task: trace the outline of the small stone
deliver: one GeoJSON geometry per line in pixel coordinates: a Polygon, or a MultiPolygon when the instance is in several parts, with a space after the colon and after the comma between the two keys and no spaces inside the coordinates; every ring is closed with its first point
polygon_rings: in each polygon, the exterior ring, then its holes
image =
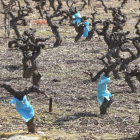
{"type": "Polygon", "coordinates": [[[74,116],[71,116],[72,119],[76,119],[78,117],[74,116]]]}
{"type": "Polygon", "coordinates": [[[46,134],[43,132],[37,132],[39,135],[44,136],[46,134]]]}

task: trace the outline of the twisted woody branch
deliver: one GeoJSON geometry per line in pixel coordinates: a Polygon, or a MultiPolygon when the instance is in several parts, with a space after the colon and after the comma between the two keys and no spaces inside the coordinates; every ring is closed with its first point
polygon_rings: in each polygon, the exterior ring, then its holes
{"type": "MultiPolygon", "coordinates": [[[[26,88],[26,89],[22,91],[18,91],[12,88],[11,86],[4,83],[0,82],[0,88],[4,88],[6,90],[12,95],[19,100],[22,101],[22,100],[24,96],[29,94],[33,92],[38,92],[36,93],[40,94],[38,93],[45,94],[45,96],[48,96],[44,93],[45,92],[39,89],[37,88],[39,87],[32,86],[28,88],[26,88]]],[[[34,120],[34,116],[25,124],[27,124],[28,132],[35,133],[36,133],[37,129],[36,131],[36,126],[34,120]]]]}
{"type": "Polygon", "coordinates": [[[39,86],[40,78],[41,80],[41,75],[38,71],[38,69],[37,65],[36,60],[39,55],[41,51],[41,48],[43,48],[46,46],[43,44],[37,44],[40,42],[44,42],[50,38],[35,38],[34,33],[35,35],[36,30],[32,29],[29,30],[31,31],[26,30],[25,32],[24,30],[24,36],[21,38],[15,39],[11,41],[8,42],[9,49],[10,48],[15,47],[20,49],[22,51],[23,57],[22,61],[23,65],[23,78],[31,78],[32,76],[33,84],[33,85],[38,86],[39,86]],[[22,45],[21,43],[22,41],[22,45]]]}
{"type": "Polygon", "coordinates": [[[62,39],[60,35],[58,30],[58,26],[52,23],[51,17],[47,12],[46,10],[45,12],[46,14],[46,18],[49,26],[50,26],[53,33],[55,37],[56,41],[54,44],[54,47],[60,46],[62,42],[62,39]]]}
{"type": "MultiPolygon", "coordinates": [[[[3,13],[5,16],[4,20],[5,26],[5,34],[6,32],[6,27],[7,29],[6,22],[7,18],[9,20],[7,21],[11,24],[7,26],[11,26],[13,29],[15,33],[18,38],[20,37],[20,35],[19,31],[17,27],[17,22],[20,20],[22,20],[24,24],[23,24],[25,27],[26,23],[24,17],[29,15],[29,11],[24,9],[25,8],[21,8],[20,3],[18,0],[11,2],[7,5],[2,1],[4,0],[1,0],[1,2],[4,8],[4,12],[3,13]],[[11,11],[12,7],[16,5],[16,1],[18,3],[19,11],[18,9],[18,14],[16,17],[11,11]],[[10,16],[11,20],[7,17],[10,16]],[[26,12],[26,13],[23,12],[27,11],[26,12]]],[[[8,36],[8,38],[10,34],[9,32],[8,36]]]]}

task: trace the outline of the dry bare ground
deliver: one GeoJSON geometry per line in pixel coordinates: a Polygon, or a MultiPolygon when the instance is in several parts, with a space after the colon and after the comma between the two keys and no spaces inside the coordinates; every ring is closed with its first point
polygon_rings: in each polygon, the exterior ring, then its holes
{"type": "MultiPolygon", "coordinates": [[[[83,37],[75,44],[74,39],[76,33],[73,26],[69,26],[68,20],[59,28],[63,41],[61,46],[54,48],[53,49],[54,37],[45,42],[46,48],[42,52],[38,59],[39,70],[43,77],[41,81],[40,86],[47,94],[53,98],[53,112],[49,114],[48,109],[49,100],[42,95],[37,95],[36,93],[28,95],[27,97],[35,110],[35,120],[38,131],[45,132],[44,138],[52,140],[101,140],[125,140],[129,139],[131,140],[138,134],[139,130],[138,118],[140,106],[140,83],[137,81],[138,93],[131,93],[130,89],[124,80],[122,73],[120,78],[122,79],[116,80],[111,77],[111,81],[109,82],[108,87],[114,98],[114,102],[108,111],[108,114],[104,115],[99,115],[99,104],[96,97],[97,92],[96,91],[98,81],[92,83],[84,72],[90,69],[94,74],[103,67],[102,63],[97,60],[97,56],[107,51],[107,47],[102,37],[100,40],[96,33],[90,42],[85,42],[83,37]]],[[[7,42],[15,36],[13,30],[9,39],[5,38],[3,19],[1,17],[0,40],[0,80],[5,82],[18,90],[22,90],[31,85],[31,79],[26,79],[22,78],[22,55],[20,50],[8,49],[7,42]]],[[[19,133],[23,135],[27,134],[27,128],[24,121],[16,111],[14,106],[10,106],[9,102],[13,97],[3,89],[0,89],[0,139],[5,139],[14,134],[19,133]]],[[[123,12],[127,14],[128,20],[124,30],[128,30],[131,31],[130,37],[133,37],[135,32],[134,26],[140,14],[139,8],[140,6],[138,1],[130,0],[124,7],[123,12]]],[[[36,11],[26,18],[31,21],[27,27],[19,27],[21,33],[30,27],[37,29],[36,36],[47,37],[53,34],[48,26],[49,25],[36,25],[34,21],[40,17],[36,10],[36,11]]],[[[101,5],[100,2],[92,2],[93,6],[97,6],[98,13],[97,19],[105,20],[107,18],[111,18],[111,13],[105,14],[101,5]]],[[[119,6],[120,2],[112,0],[106,0],[105,3],[109,6],[119,6]]],[[[87,6],[81,13],[82,16],[89,15],[93,11],[87,6]]],[[[34,8],[35,4],[33,1],[32,5],[34,8]]],[[[49,9],[48,2],[46,8],[49,9]]],[[[101,24],[98,28],[102,28],[101,24]]],[[[135,63],[139,63],[138,59],[135,63]]],[[[133,47],[130,43],[131,48],[133,47]]],[[[2,10],[1,5],[0,10],[2,10]]]]}

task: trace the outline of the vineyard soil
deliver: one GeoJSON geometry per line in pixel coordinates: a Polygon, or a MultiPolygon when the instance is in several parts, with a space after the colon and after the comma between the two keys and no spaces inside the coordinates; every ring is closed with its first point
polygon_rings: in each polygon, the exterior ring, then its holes
{"type": "MultiPolygon", "coordinates": [[[[110,108],[108,110],[108,114],[104,115],[100,115],[99,108],[99,104],[96,97],[97,92],[96,91],[98,81],[92,83],[89,78],[84,72],[89,71],[89,70],[95,74],[103,67],[103,63],[96,58],[107,52],[107,47],[102,37],[99,38],[97,34],[95,33],[91,41],[85,41],[85,38],[81,38],[77,43],[73,42],[76,35],[74,27],[69,25],[69,21],[65,20],[59,28],[60,34],[62,38],[62,45],[57,47],[53,47],[53,43],[55,42],[55,38],[53,37],[49,40],[45,42],[46,46],[42,51],[37,61],[40,73],[42,74],[42,79],[39,87],[46,92],[53,100],[53,109],[52,113],[49,113],[49,99],[44,97],[44,95],[38,95],[37,93],[29,94],[27,97],[35,111],[35,120],[38,131],[44,132],[44,139],[59,140],[119,140],[132,140],[139,132],[139,127],[140,97],[140,84],[136,79],[136,83],[138,88],[138,93],[132,93],[126,82],[125,82],[123,73],[120,73],[121,79],[115,80],[112,75],[108,85],[108,89],[112,94],[114,101],[110,108]]],[[[10,85],[17,90],[22,90],[32,85],[31,79],[24,79],[22,76],[22,53],[17,49],[9,49],[7,43],[16,36],[11,28],[10,38],[5,38],[4,23],[4,17],[1,13],[0,27],[0,72],[1,70],[0,80],[10,85]]],[[[27,128],[24,121],[16,111],[14,106],[8,104],[12,97],[8,92],[1,88],[0,89],[0,139],[7,138],[16,133],[27,135],[27,128]]],[[[140,14],[139,8],[140,4],[138,1],[130,1],[126,4],[122,10],[127,16],[127,21],[124,31],[130,31],[129,37],[133,37],[136,36],[134,27],[140,14]]],[[[27,27],[18,26],[21,35],[25,29],[33,28],[37,29],[36,36],[47,37],[51,36],[52,34],[50,27],[46,24],[39,25],[35,23],[39,16],[39,12],[35,10],[27,17],[28,25],[27,27]]],[[[102,4],[99,1],[91,3],[97,7],[98,15],[95,16],[98,19],[104,20],[111,17],[111,13],[106,14],[103,9],[102,4]]],[[[121,2],[112,0],[105,0],[106,6],[119,6],[121,2]]],[[[85,8],[81,13],[82,16],[88,15],[88,17],[93,10],[87,6],[85,8]]],[[[102,28],[102,24],[98,24],[97,28],[102,28]]],[[[129,47],[133,50],[133,45],[129,43],[129,47]]],[[[138,64],[140,60],[136,60],[134,64],[138,64]]],[[[35,2],[32,2],[32,7],[35,7],[35,2]]],[[[49,4],[47,3],[46,9],[49,9],[49,4]]],[[[58,22],[55,18],[52,22],[58,22]]],[[[2,11],[2,7],[0,4],[0,11],[2,11]]],[[[122,53],[122,55],[127,55],[127,53],[122,53]]],[[[16,9],[13,10],[16,14],[16,9]]],[[[50,12],[52,14],[52,8],[50,12]]]]}

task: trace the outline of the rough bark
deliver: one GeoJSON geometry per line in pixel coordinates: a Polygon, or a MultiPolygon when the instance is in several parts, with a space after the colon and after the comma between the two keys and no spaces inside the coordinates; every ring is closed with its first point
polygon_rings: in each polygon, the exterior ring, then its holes
{"type": "Polygon", "coordinates": [[[52,23],[51,17],[47,12],[46,10],[46,18],[49,26],[50,26],[53,33],[55,37],[56,41],[54,44],[54,47],[60,46],[62,42],[62,39],[60,35],[58,30],[58,26],[52,23]]]}
{"type": "Polygon", "coordinates": [[[34,117],[27,122],[26,123],[28,130],[28,132],[32,133],[36,133],[37,131],[36,126],[34,121],[34,117]]]}
{"type": "MultiPolygon", "coordinates": [[[[0,88],[4,88],[6,90],[12,95],[16,98],[22,101],[22,100],[24,96],[29,94],[33,92],[42,93],[40,94],[45,94],[45,92],[40,90],[40,89],[37,88],[39,87],[32,86],[27,89],[27,87],[25,90],[21,91],[17,91],[14,89],[9,85],[5,84],[1,82],[0,83],[0,88]]],[[[33,118],[29,120],[26,124],[27,124],[28,132],[35,133],[37,132],[35,123],[34,120],[34,116],[33,118]]],[[[45,96],[47,96],[46,94],[45,96]]]]}
{"type": "Polygon", "coordinates": [[[133,139],[135,140],[140,140],[140,131],[139,133],[136,137],[136,138],[133,139]]]}
{"type": "Polygon", "coordinates": [[[127,74],[125,74],[125,81],[126,81],[128,85],[131,89],[132,92],[137,93],[137,86],[135,85],[135,81],[133,81],[131,80],[131,76],[130,76],[127,74]]]}
{"type": "MultiPolygon", "coordinates": [[[[84,23],[80,23],[77,27],[77,31],[78,33],[75,38],[75,42],[77,42],[82,36],[85,30],[86,24],[84,23]]],[[[77,24],[77,23],[78,22],[74,23],[77,24]]]]}

